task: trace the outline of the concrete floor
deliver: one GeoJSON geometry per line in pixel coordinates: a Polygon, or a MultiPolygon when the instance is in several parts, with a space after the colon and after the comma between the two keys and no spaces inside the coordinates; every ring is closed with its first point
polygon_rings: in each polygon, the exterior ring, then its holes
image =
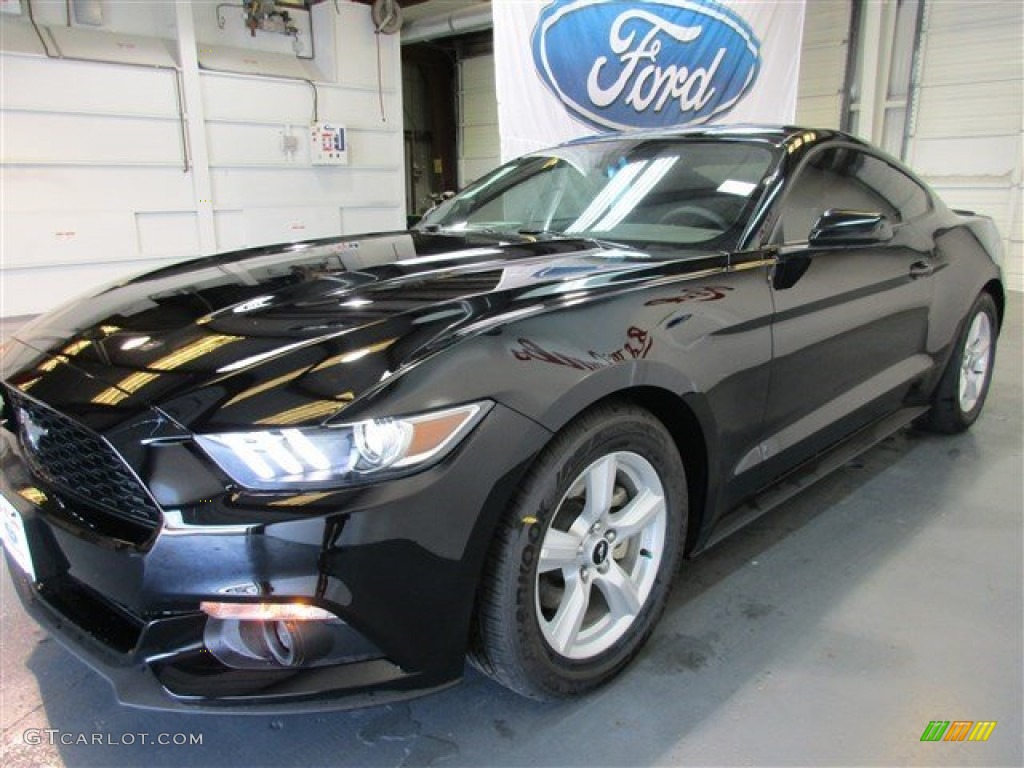
{"type": "Polygon", "coordinates": [[[1022,296],[1013,294],[986,413],[970,433],[950,439],[909,432],[896,436],[696,561],[684,565],[662,624],[636,663],[612,685],[582,700],[542,705],[518,698],[469,670],[464,685],[412,703],[346,713],[300,716],[214,717],[149,713],[118,707],[106,683],[32,625],[17,602],[6,574],[2,578],[2,765],[279,766],[518,765],[1022,765],[1024,495],[1022,487],[1022,296]],[[919,740],[930,720],[994,720],[999,723],[986,743],[923,743],[919,740]],[[144,746],[136,733],[201,734],[202,746],[144,746]],[[47,744],[26,744],[43,728],[59,729],[67,741],[102,733],[103,744],[47,744]]]}

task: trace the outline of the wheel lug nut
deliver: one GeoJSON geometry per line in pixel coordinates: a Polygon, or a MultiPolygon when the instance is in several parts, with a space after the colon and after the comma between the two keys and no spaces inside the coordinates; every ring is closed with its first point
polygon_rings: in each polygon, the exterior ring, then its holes
{"type": "Polygon", "coordinates": [[[584,581],[588,581],[590,576],[588,567],[581,567],[580,572],[581,579],[584,581]]]}
{"type": "Polygon", "coordinates": [[[613,530],[608,530],[605,535],[606,540],[610,542],[614,542],[617,536],[616,532],[613,530]]]}

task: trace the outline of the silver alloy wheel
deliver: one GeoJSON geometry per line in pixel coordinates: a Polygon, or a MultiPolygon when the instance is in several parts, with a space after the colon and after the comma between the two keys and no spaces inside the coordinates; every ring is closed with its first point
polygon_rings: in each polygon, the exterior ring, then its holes
{"type": "Polygon", "coordinates": [[[959,406],[963,413],[969,413],[976,405],[983,392],[989,372],[991,357],[992,327],[988,313],[978,312],[973,319],[969,328],[962,355],[958,387],[959,406]]]}
{"type": "Polygon", "coordinates": [[[626,634],[641,611],[655,583],[664,552],[667,516],[664,487],[656,470],[648,460],[636,453],[621,451],[606,455],[591,464],[576,478],[560,502],[542,542],[536,580],[536,613],[543,636],[551,648],[566,658],[588,660],[605,651],[626,634]]]}

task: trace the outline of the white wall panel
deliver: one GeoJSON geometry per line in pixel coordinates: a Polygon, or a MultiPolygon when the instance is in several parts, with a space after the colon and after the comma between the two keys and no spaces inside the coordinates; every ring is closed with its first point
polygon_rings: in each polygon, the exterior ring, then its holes
{"type": "MultiPolygon", "coordinates": [[[[335,50],[339,53],[337,68],[337,81],[339,85],[370,88],[376,91],[379,82],[386,93],[400,90],[400,66],[395,66],[399,59],[400,35],[376,35],[368,12],[354,12],[343,3],[341,8],[347,11],[336,27],[338,36],[335,50]],[[378,68],[378,54],[381,64],[378,68]]],[[[401,125],[402,117],[399,113],[391,118],[401,125]]]]}
{"type": "Polygon", "coordinates": [[[111,83],[111,68],[107,65],[88,62],[61,61],[43,58],[11,56],[3,59],[4,109],[75,113],[177,117],[174,72],[163,70],[119,67],[116,88],[111,83]]]}
{"type": "Polygon", "coordinates": [[[470,125],[493,125],[496,118],[496,113],[494,105],[488,102],[486,98],[481,98],[479,90],[474,98],[472,95],[463,105],[463,118],[466,123],[470,125]]]}
{"type": "MultiPolygon", "coordinates": [[[[104,29],[121,33],[172,38],[175,32],[173,4],[161,2],[132,2],[101,2],[104,29]]],[[[64,26],[66,22],[66,0],[33,0],[34,16],[40,25],[64,26]]],[[[94,29],[85,27],[84,31],[94,29]]]]}
{"type": "Polygon", "coordinates": [[[976,39],[975,35],[979,30],[985,37],[997,29],[1014,28],[1020,33],[1020,25],[1024,20],[1024,6],[1018,3],[1001,0],[971,0],[967,2],[951,2],[941,0],[929,4],[929,27],[932,32],[941,32],[945,30],[960,30],[976,39]]]}
{"type": "MultiPolygon", "coordinates": [[[[203,71],[202,76],[202,87],[207,119],[213,121],[249,123],[290,123],[307,125],[313,120],[313,88],[305,81],[229,74],[203,71]]],[[[401,104],[399,94],[393,90],[384,91],[386,121],[382,121],[380,114],[380,95],[375,88],[351,88],[322,83],[316,83],[319,119],[345,123],[348,127],[391,132],[401,125],[401,104]]]]}
{"type": "Polygon", "coordinates": [[[2,171],[5,190],[3,203],[5,216],[9,211],[54,211],[104,208],[110,210],[187,210],[194,207],[191,177],[178,165],[163,167],[133,167],[8,165],[2,171]]]}
{"type": "Polygon", "coordinates": [[[827,96],[835,100],[842,95],[847,49],[845,42],[835,41],[828,45],[816,47],[805,47],[801,54],[801,67],[799,89],[801,98],[812,98],[820,96],[827,96]]]}
{"type": "Polygon", "coordinates": [[[838,127],[839,122],[837,116],[841,111],[841,106],[834,95],[825,95],[821,96],[799,96],[796,120],[797,125],[817,128],[822,127],[838,127]]]}
{"type": "Polygon", "coordinates": [[[299,166],[307,173],[310,160],[309,144],[305,135],[308,129],[303,125],[262,124],[250,124],[207,122],[206,134],[210,166],[214,168],[228,166],[299,166]],[[285,153],[282,146],[283,135],[287,133],[296,137],[299,146],[295,153],[285,153]]]}
{"type": "Polygon", "coordinates": [[[914,167],[917,172],[936,180],[946,177],[980,178],[991,177],[1004,177],[1009,182],[1018,168],[1022,147],[1020,134],[991,137],[946,137],[934,138],[920,137],[915,140],[913,157],[914,167]]]}
{"type": "Polygon", "coordinates": [[[1006,79],[1001,81],[975,82],[926,87],[920,88],[917,137],[937,137],[1004,136],[1020,132],[1022,98],[1021,81],[1006,79]]]}
{"type": "Polygon", "coordinates": [[[179,257],[183,258],[196,255],[199,251],[198,217],[194,211],[163,211],[161,212],[140,212],[135,214],[135,228],[138,236],[139,254],[148,257],[179,257]]]}
{"type": "Polygon", "coordinates": [[[838,128],[841,123],[851,8],[850,0],[833,0],[829,2],[808,2],[805,11],[800,63],[796,120],[797,124],[823,128],[838,128]]]}
{"type": "Polygon", "coordinates": [[[17,53],[39,55],[44,55],[45,52],[38,36],[29,24],[13,22],[6,19],[0,26],[0,51],[7,53],[17,53]]]}
{"type": "Polygon", "coordinates": [[[483,55],[463,59],[464,66],[461,75],[461,87],[467,91],[490,91],[494,89],[495,77],[495,65],[493,55],[483,55]]]}
{"type": "MultiPolygon", "coordinates": [[[[984,45],[963,45],[965,32],[978,27],[978,21],[970,25],[956,25],[952,28],[932,27],[928,40],[928,46],[934,50],[929,58],[928,67],[922,71],[922,85],[926,87],[956,83],[1006,80],[1008,73],[1020,70],[1024,54],[1019,6],[1017,19],[1010,13],[1005,23],[997,23],[990,27],[980,27],[985,37],[984,45]],[[940,56],[941,51],[955,51],[956,55],[940,56]]],[[[943,9],[936,9],[931,17],[933,24],[947,12],[943,9]]]]}
{"type": "Polygon", "coordinates": [[[1019,2],[973,2],[968,3],[934,2],[926,3],[920,84],[908,160],[934,186],[948,205],[990,215],[1000,230],[1006,252],[1007,285],[1015,290],[1024,290],[1024,224],[1022,220],[1022,175],[1024,171],[1024,6],[1019,2]]]}
{"type": "Polygon", "coordinates": [[[181,129],[178,120],[13,111],[5,111],[3,115],[4,136],[2,162],[24,164],[94,165],[131,165],[135,164],[182,165],[181,129]]]}
{"type": "Polygon", "coordinates": [[[175,55],[176,47],[173,41],[157,37],[115,33],[93,28],[70,27],[54,24],[42,31],[44,36],[48,35],[59,55],[71,59],[99,59],[104,61],[160,67],[171,67],[177,64],[175,55]]]}
{"type": "MultiPolygon", "coordinates": [[[[307,138],[308,126],[301,124],[272,124],[207,121],[207,139],[211,167],[246,166],[270,166],[286,168],[300,168],[308,173],[310,169],[310,147],[307,138]],[[299,138],[296,152],[285,153],[282,142],[286,134],[299,138]]],[[[339,168],[322,166],[312,169],[317,173],[333,173],[342,175],[369,168],[400,171],[403,157],[396,153],[394,138],[391,132],[370,131],[355,129],[348,131],[348,166],[339,168]]]]}
{"type": "Polygon", "coordinates": [[[330,236],[339,232],[341,228],[340,212],[337,206],[276,206],[264,209],[252,207],[245,209],[245,229],[246,245],[265,243],[296,241],[330,236]]]}
{"type": "Polygon", "coordinates": [[[500,164],[500,142],[498,126],[496,88],[493,54],[461,59],[458,66],[459,100],[458,180],[460,189],[500,164]]]}
{"type": "Polygon", "coordinates": [[[211,120],[235,120],[274,123],[289,122],[306,125],[312,120],[313,108],[313,98],[311,86],[307,82],[244,76],[236,76],[213,72],[202,72],[201,83],[206,119],[211,120]]]}
{"type": "Polygon", "coordinates": [[[353,128],[348,125],[349,157],[349,168],[354,169],[384,169],[404,173],[403,158],[401,151],[397,151],[393,135],[389,132],[385,132],[378,129],[353,128]]]}
{"type": "Polygon", "coordinates": [[[124,211],[6,211],[2,221],[3,262],[5,269],[96,262],[111,262],[138,257],[132,212],[124,211]]]}
{"type": "Polygon", "coordinates": [[[404,207],[400,206],[387,207],[345,208],[341,213],[343,224],[347,231],[360,232],[372,232],[393,231],[399,229],[404,229],[404,207]]]}
{"type": "Polygon", "coordinates": [[[215,210],[214,215],[214,227],[219,248],[225,251],[238,250],[246,247],[247,243],[246,234],[246,219],[244,210],[237,209],[233,210],[215,210]]]}
{"type": "Polygon", "coordinates": [[[262,76],[267,75],[295,79],[312,79],[316,77],[310,73],[304,62],[292,54],[266,51],[254,51],[250,49],[201,45],[198,51],[199,66],[205,70],[262,76]]]}
{"type": "Polygon", "coordinates": [[[282,169],[254,168],[216,168],[211,171],[216,209],[237,209],[298,203],[319,204],[327,199],[340,205],[371,205],[392,204],[403,189],[401,171],[357,170],[341,173],[333,169],[325,169],[319,173],[309,173],[307,169],[282,169]]]}
{"type": "Polygon", "coordinates": [[[381,96],[376,89],[358,88],[322,88],[319,92],[319,103],[320,119],[345,122],[347,127],[374,130],[384,129],[401,131],[403,120],[400,91],[388,90],[383,91],[384,105],[384,112],[382,117],[380,101],[381,96]]]}
{"type": "Polygon", "coordinates": [[[474,125],[470,124],[463,127],[463,139],[464,143],[462,155],[464,158],[485,159],[491,159],[494,168],[498,163],[497,159],[500,153],[500,141],[494,127],[490,125],[474,125]]]}
{"type": "MultiPolygon", "coordinates": [[[[206,153],[196,153],[203,172],[210,170],[212,193],[196,193],[195,171],[185,173],[176,74],[162,70],[45,58],[24,19],[5,20],[1,58],[4,205],[0,250],[0,315],[32,313],[117,275],[200,253],[203,231],[217,251],[371,229],[393,229],[403,224],[402,94],[396,88],[400,63],[396,37],[380,37],[381,91],[378,87],[378,42],[365,5],[343,2],[315,6],[317,54],[315,72],[339,72],[338,81],[316,82],[320,120],[344,123],[349,130],[350,164],[336,167],[310,165],[308,125],[313,118],[313,91],[308,82],[256,75],[234,75],[202,69],[192,113],[204,121],[198,124],[206,153]],[[297,138],[296,152],[285,153],[281,139],[287,133],[297,138]],[[199,226],[212,208],[212,231],[199,226]]],[[[144,3],[104,3],[104,35],[83,27],[56,33],[66,44],[87,55],[104,55],[105,46],[120,45],[121,58],[144,50],[177,54],[174,0],[144,3]]],[[[240,25],[238,9],[225,8],[228,29],[218,31],[212,4],[194,4],[193,17],[200,48],[205,44],[288,52],[290,40],[260,32],[253,40],[240,25]]],[[[63,25],[64,3],[35,0],[36,15],[41,24],[63,25]]]]}

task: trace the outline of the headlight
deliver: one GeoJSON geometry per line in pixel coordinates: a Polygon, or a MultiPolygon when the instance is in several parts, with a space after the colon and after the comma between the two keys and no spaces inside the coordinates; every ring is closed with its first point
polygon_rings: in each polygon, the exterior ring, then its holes
{"type": "Polygon", "coordinates": [[[232,479],[243,487],[259,490],[323,488],[355,484],[386,475],[404,474],[423,468],[447,455],[485,415],[493,404],[485,401],[440,411],[398,418],[373,419],[354,423],[313,428],[272,430],[201,435],[196,437],[198,444],[232,479]]]}

